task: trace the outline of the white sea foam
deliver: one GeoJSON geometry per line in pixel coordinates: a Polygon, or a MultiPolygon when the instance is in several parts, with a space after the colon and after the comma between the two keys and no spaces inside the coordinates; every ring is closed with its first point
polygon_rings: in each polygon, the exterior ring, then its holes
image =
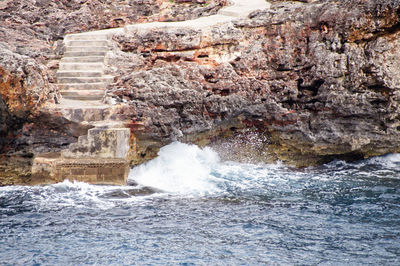
{"type": "Polygon", "coordinates": [[[367,162],[370,163],[374,163],[384,166],[382,167],[398,169],[400,165],[400,154],[389,154],[387,155],[378,157],[374,157],[368,160],[367,162]]]}
{"type": "Polygon", "coordinates": [[[217,166],[220,161],[218,154],[210,148],[207,147],[202,149],[197,146],[175,142],[162,148],[159,152],[157,158],[132,169],[129,178],[134,180],[141,185],[153,187],[166,192],[182,194],[205,194],[217,192],[219,190],[214,182],[215,178],[211,173],[213,169],[217,166]]]}
{"type": "Polygon", "coordinates": [[[287,179],[295,179],[302,178],[304,175],[297,176],[296,172],[292,173],[281,163],[267,165],[265,164],[257,164],[241,163],[230,161],[221,161],[216,151],[207,147],[202,149],[197,146],[175,142],[162,148],[159,153],[158,157],[142,165],[136,167],[131,170],[129,179],[133,180],[142,186],[147,186],[155,188],[165,192],[183,195],[207,195],[226,194],[233,190],[251,190],[265,187],[266,182],[271,184],[271,186],[278,187],[280,183],[285,183],[287,179]]]}

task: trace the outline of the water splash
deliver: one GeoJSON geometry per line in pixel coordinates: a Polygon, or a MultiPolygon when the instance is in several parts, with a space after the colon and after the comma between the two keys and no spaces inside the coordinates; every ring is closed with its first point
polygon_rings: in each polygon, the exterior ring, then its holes
{"type": "Polygon", "coordinates": [[[267,191],[269,186],[279,188],[279,184],[283,184],[288,180],[302,178],[305,174],[299,176],[299,173],[290,170],[285,166],[279,163],[275,164],[259,164],[241,163],[230,161],[221,161],[216,151],[208,147],[202,149],[196,146],[176,142],[162,148],[155,159],[132,169],[130,175],[129,180],[133,180],[141,186],[147,186],[155,188],[164,192],[187,196],[202,196],[209,195],[213,196],[236,195],[244,193],[249,194],[255,190],[263,190],[267,191]],[[282,176],[283,171],[288,173],[282,176]]]}
{"type": "Polygon", "coordinates": [[[159,152],[157,158],[145,164],[136,167],[132,169],[129,178],[134,180],[139,184],[156,188],[166,192],[182,194],[199,194],[203,195],[219,191],[218,187],[213,183],[214,177],[212,174],[213,169],[219,164],[220,160],[218,154],[210,148],[207,147],[202,149],[197,146],[175,142],[162,148],[159,152]]]}

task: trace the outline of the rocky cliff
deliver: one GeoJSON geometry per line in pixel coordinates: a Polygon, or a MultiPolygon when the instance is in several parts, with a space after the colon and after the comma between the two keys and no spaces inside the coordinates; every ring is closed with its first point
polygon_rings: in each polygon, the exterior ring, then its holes
{"type": "MultiPolygon", "coordinates": [[[[210,27],[178,29],[134,30],[114,36],[114,49],[107,57],[108,72],[116,77],[109,87],[106,100],[111,103],[124,103],[121,115],[131,120],[137,145],[131,159],[134,164],[143,162],[155,156],[160,147],[174,140],[215,146],[229,158],[239,159],[250,154],[258,161],[280,160],[298,166],[315,165],[339,158],[352,160],[400,151],[400,123],[399,119],[400,87],[400,1],[358,0],[337,1],[321,0],[300,2],[274,1],[270,9],[253,12],[248,17],[210,27]]],[[[0,151],[13,160],[3,160],[1,171],[9,173],[7,178],[1,176],[2,184],[17,183],[15,176],[29,176],[29,165],[31,156],[38,152],[63,150],[88,128],[43,111],[41,103],[57,100],[54,72],[63,49],[61,39],[65,33],[115,27],[136,22],[183,20],[214,13],[226,2],[178,1],[139,1],[4,1],[0,3],[0,55],[0,151]]]]}
{"type": "Polygon", "coordinates": [[[32,159],[35,154],[46,152],[57,152],[64,149],[71,143],[76,142],[78,137],[86,132],[88,128],[67,120],[59,114],[49,113],[42,108],[43,104],[58,101],[59,95],[57,90],[55,73],[58,67],[59,60],[64,52],[64,46],[62,41],[64,34],[117,27],[132,23],[161,20],[166,21],[174,21],[195,18],[201,16],[213,14],[227,3],[223,0],[203,1],[199,0],[179,1],[159,0],[155,1],[138,0],[128,1],[71,0],[51,1],[31,1],[1,0],[0,5],[0,157],[0,185],[20,183],[25,183],[29,182],[32,159]]]}
{"type": "Polygon", "coordinates": [[[113,59],[123,62],[114,74],[118,76],[117,82],[110,87],[109,94],[117,100],[127,103],[126,114],[145,125],[142,131],[137,133],[143,144],[138,162],[153,156],[158,147],[175,139],[203,144],[212,144],[230,148],[229,155],[242,153],[250,148],[256,160],[279,160],[298,166],[315,165],[337,158],[353,160],[399,151],[400,137],[399,109],[400,61],[399,44],[400,15],[399,1],[362,1],[340,1],[276,2],[270,9],[252,13],[248,18],[215,27],[208,31],[159,30],[135,32],[115,37],[116,46],[120,48],[119,57],[113,59]],[[232,137],[226,141],[220,141],[228,136],[232,137]]]}

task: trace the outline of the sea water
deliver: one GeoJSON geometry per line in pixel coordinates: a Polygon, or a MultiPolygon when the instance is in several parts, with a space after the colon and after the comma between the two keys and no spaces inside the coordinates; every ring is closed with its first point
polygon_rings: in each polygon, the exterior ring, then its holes
{"type": "Polygon", "coordinates": [[[220,160],[216,152],[209,148],[200,149],[196,146],[179,143],[174,143],[163,148],[156,159],[131,170],[129,181],[137,186],[99,186],[67,181],[55,185],[27,187],[23,186],[0,187],[0,265],[245,265],[400,265],[400,155],[390,155],[352,163],[337,161],[318,167],[302,169],[293,169],[281,164],[246,164],[220,160]]]}

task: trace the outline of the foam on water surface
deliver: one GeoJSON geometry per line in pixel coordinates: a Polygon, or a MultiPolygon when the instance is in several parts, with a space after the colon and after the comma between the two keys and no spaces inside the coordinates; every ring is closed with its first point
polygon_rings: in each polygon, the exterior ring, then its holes
{"type": "Polygon", "coordinates": [[[129,178],[142,186],[147,186],[155,188],[163,192],[184,195],[200,196],[211,195],[215,196],[228,194],[237,191],[247,194],[257,191],[264,193],[272,192],[274,194],[297,187],[301,187],[316,181],[326,183],[342,182],[347,176],[376,178],[385,177],[397,178],[399,174],[400,155],[390,155],[353,163],[347,163],[343,161],[336,161],[320,167],[312,167],[304,169],[292,169],[280,163],[272,164],[262,164],[240,163],[229,161],[221,161],[216,151],[207,147],[202,149],[197,146],[176,142],[161,148],[157,158],[132,169],[129,178]]]}
{"type": "Polygon", "coordinates": [[[390,155],[352,163],[337,161],[322,166],[303,169],[293,169],[281,164],[256,164],[222,161],[214,150],[175,142],[161,149],[158,157],[144,165],[132,169],[130,178],[139,186],[103,186],[67,181],[54,185],[27,187],[0,187],[0,263],[5,262],[12,265],[80,265],[85,264],[114,265],[130,265],[134,263],[145,265],[222,265],[304,265],[398,265],[400,261],[400,178],[399,155],[390,155]]]}
{"type": "Polygon", "coordinates": [[[202,194],[213,193],[220,190],[212,182],[214,178],[212,174],[213,169],[217,167],[220,162],[218,154],[210,148],[201,149],[194,145],[190,145],[176,142],[161,148],[157,158],[143,165],[136,167],[131,170],[129,178],[134,180],[141,185],[153,187],[161,190],[167,192],[183,194],[202,194]]]}

